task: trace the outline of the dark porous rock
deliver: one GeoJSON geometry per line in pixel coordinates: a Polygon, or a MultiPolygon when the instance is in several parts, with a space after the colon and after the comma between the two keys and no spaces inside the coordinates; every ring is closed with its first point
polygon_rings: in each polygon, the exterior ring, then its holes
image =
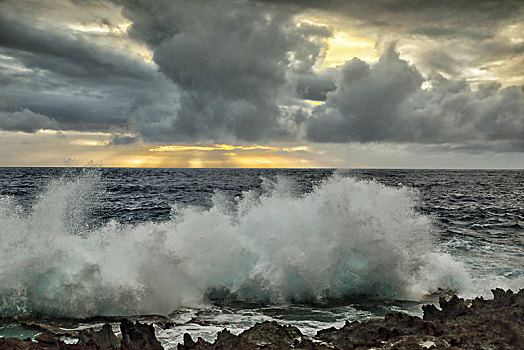
{"type": "Polygon", "coordinates": [[[441,319],[441,311],[436,308],[433,304],[430,304],[422,306],[423,314],[423,319],[426,320],[430,321],[437,320],[441,319]]]}
{"type": "Polygon", "coordinates": [[[217,338],[214,344],[217,347],[228,348],[226,347],[240,348],[242,345],[241,338],[234,335],[226,329],[223,330],[217,334],[217,338]]]}
{"type": "Polygon", "coordinates": [[[58,331],[41,323],[36,324],[25,320],[23,325],[28,325],[32,328],[36,327],[43,330],[50,329],[54,332],[45,332],[35,338],[36,342],[33,342],[30,338],[23,340],[15,338],[0,338],[0,350],[6,349],[55,350],[53,349],[68,350],[115,350],[119,349],[124,350],[162,350],[163,348],[157,339],[152,325],[142,324],[138,321],[134,324],[130,321],[126,319],[121,321],[121,327],[122,337],[121,341],[117,338],[113,332],[110,324],[104,324],[100,331],[96,331],[92,328],[79,331],[78,336],[79,340],[77,344],[68,344],[57,338],[58,331]]]}
{"type": "Polygon", "coordinates": [[[298,328],[291,326],[282,326],[274,321],[268,322],[258,323],[253,327],[243,332],[240,336],[245,343],[257,345],[277,344],[288,345],[293,344],[294,340],[303,336],[298,328]]]}
{"type": "Polygon", "coordinates": [[[330,345],[336,348],[347,349],[359,348],[382,347],[388,344],[392,344],[396,343],[405,337],[414,335],[421,336],[433,336],[440,333],[431,322],[425,321],[419,318],[401,313],[387,313],[384,320],[371,320],[363,323],[357,322],[350,323],[348,322],[340,329],[331,328],[317,332],[316,339],[321,340],[330,345]]]}
{"type": "Polygon", "coordinates": [[[0,338],[0,350],[17,350],[28,349],[32,345],[32,341],[27,341],[16,338],[0,338]]]}
{"type": "MultiPolygon", "coordinates": [[[[185,333],[183,338],[184,342],[184,344],[178,344],[177,349],[180,350],[189,350],[193,349],[198,350],[202,350],[215,349],[220,347],[214,345],[214,344],[207,342],[200,337],[198,338],[196,342],[194,341],[188,333],[185,333]]],[[[233,347],[223,346],[219,348],[222,349],[229,349],[233,347]]]]}
{"type": "Polygon", "coordinates": [[[441,311],[433,305],[427,305],[423,307],[424,315],[423,319],[400,313],[390,313],[386,315],[384,320],[372,320],[361,323],[357,322],[347,323],[340,329],[331,328],[317,332],[315,338],[336,349],[362,349],[369,348],[392,349],[415,349],[430,348],[443,349],[447,348],[460,349],[524,349],[524,289],[515,295],[511,290],[505,291],[497,289],[493,291],[494,300],[474,299],[468,307],[468,302],[454,295],[448,300],[441,298],[440,303],[441,311]]]}
{"type": "Polygon", "coordinates": [[[122,335],[121,344],[121,350],[157,350],[164,349],[156,337],[153,325],[149,324],[142,324],[138,321],[134,324],[130,321],[126,319],[121,321],[120,327],[122,335]]]}
{"type": "Polygon", "coordinates": [[[36,343],[29,339],[24,340],[16,338],[0,338],[0,350],[47,350],[113,350],[118,348],[100,346],[95,343],[90,343],[82,345],[78,344],[68,344],[56,338],[51,333],[44,333],[35,339],[36,343]]]}
{"type": "Polygon", "coordinates": [[[519,295],[519,294],[515,295],[511,290],[505,291],[503,289],[497,288],[493,290],[492,291],[492,292],[494,296],[494,301],[498,306],[502,307],[506,307],[514,305],[518,299],[519,295]]]}
{"type": "Polygon", "coordinates": [[[307,338],[303,338],[301,339],[296,339],[293,345],[294,350],[295,349],[314,350],[324,350],[333,349],[333,347],[329,347],[324,343],[320,341],[307,338]]]}
{"type": "MultiPolygon", "coordinates": [[[[383,320],[376,319],[363,322],[346,322],[344,326],[338,329],[332,327],[318,332],[315,337],[304,336],[297,327],[283,326],[275,322],[258,323],[237,336],[225,329],[218,333],[216,341],[211,343],[199,338],[195,342],[188,333],[184,334],[184,344],[178,344],[178,350],[238,349],[242,350],[271,349],[415,349],[524,349],[524,289],[515,294],[510,290],[494,289],[494,300],[475,299],[470,302],[453,295],[448,299],[440,298],[440,310],[433,305],[423,306],[424,316],[421,318],[401,313],[388,313],[383,320]]],[[[56,338],[56,334],[44,333],[36,338],[36,344],[30,340],[6,339],[0,338],[0,349],[26,349],[115,350],[159,350],[163,348],[156,338],[153,326],[124,319],[121,323],[122,338],[119,344],[109,324],[104,325],[101,331],[87,330],[79,331],[79,344],[67,344],[56,338]]],[[[22,324],[35,327],[34,323],[24,320],[22,324]]],[[[39,329],[55,330],[38,324],[39,329]]]]}
{"type": "Polygon", "coordinates": [[[481,298],[474,299],[469,308],[464,300],[454,296],[448,301],[440,300],[441,311],[433,306],[423,306],[424,319],[432,322],[440,338],[454,348],[465,349],[524,349],[524,289],[515,295],[511,290],[496,289],[492,291],[494,300],[485,300],[481,298]]]}
{"type": "Polygon", "coordinates": [[[38,343],[43,344],[56,345],[58,345],[62,342],[58,339],[56,339],[53,335],[46,333],[44,333],[35,338],[35,339],[38,343]]]}
{"type": "Polygon", "coordinates": [[[78,338],[78,344],[87,345],[92,345],[96,344],[100,346],[104,346],[109,348],[113,348],[117,349],[120,345],[120,341],[115,335],[110,324],[107,323],[103,325],[100,331],[96,331],[92,328],[86,329],[79,331],[78,338]]]}
{"type": "Polygon", "coordinates": [[[408,335],[402,338],[396,342],[391,344],[387,344],[383,347],[384,349],[407,350],[436,349],[446,349],[450,348],[450,345],[440,338],[429,336],[408,335]]]}
{"type": "MultiPolygon", "coordinates": [[[[181,350],[197,349],[195,350],[214,349],[241,349],[245,350],[258,349],[289,349],[293,348],[295,343],[300,342],[303,336],[298,328],[290,326],[283,326],[273,321],[267,321],[262,323],[258,323],[254,326],[248,329],[237,336],[232,334],[228,330],[224,330],[218,333],[215,343],[206,342],[200,338],[195,343],[188,334],[184,334],[184,344],[179,344],[178,349],[181,350]]],[[[312,340],[310,343],[313,344],[312,340]]]]}
{"type": "Polygon", "coordinates": [[[194,342],[190,334],[186,333],[184,333],[183,338],[183,344],[178,344],[177,348],[180,349],[194,349],[196,346],[196,342],[194,342]]]}
{"type": "Polygon", "coordinates": [[[442,296],[439,300],[439,303],[442,310],[442,313],[445,318],[449,318],[458,317],[464,316],[470,313],[470,309],[467,305],[464,299],[459,298],[454,294],[447,302],[442,296]]]}

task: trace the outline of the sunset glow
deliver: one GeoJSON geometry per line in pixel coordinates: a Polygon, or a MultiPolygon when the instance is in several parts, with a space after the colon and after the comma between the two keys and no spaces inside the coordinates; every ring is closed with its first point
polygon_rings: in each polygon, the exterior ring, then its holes
{"type": "Polygon", "coordinates": [[[358,1],[299,1],[227,0],[210,2],[173,0],[156,2],[138,1],[2,0],[0,8],[0,166],[80,166],[153,167],[425,167],[429,168],[482,167],[523,168],[524,160],[522,136],[524,132],[524,5],[514,0],[487,0],[481,5],[467,0],[414,2],[394,0],[358,1]]]}
{"type": "Polygon", "coordinates": [[[225,151],[242,150],[246,151],[253,150],[257,150],[276,151],[280,149],[273,147],[256,145],[246,146],[236,146],[224,144],[217,144],[213,146],[186,145],[169,145],[157,146],[153,148],[149,149],[149,151],[156,152],[169,152],[192,151],[214,151],[218,150],[225,151]]]}

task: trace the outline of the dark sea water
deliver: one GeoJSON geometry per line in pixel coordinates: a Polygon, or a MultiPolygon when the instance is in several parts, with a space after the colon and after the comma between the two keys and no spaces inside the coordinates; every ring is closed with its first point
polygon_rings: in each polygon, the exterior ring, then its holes
{"type": "Polygon", "coordinates": [[[307,334],[348,320],[358,320],[380,316],[393,309],[420,315],[420,304],[440,290],[453,290],[466,297],[481,295],[489,298],[491,287],[524,288],[524,170],[329,170],[201,169],[0,168],[0,317],[36,312],[50,316],[82,317],[96,315],[169,314],[177,327],[158,332],[166,347],[175,346],[184,331],[210,339],[225,325],[235,333],[259,321],[269,319],[298,326],[307,334]]]}

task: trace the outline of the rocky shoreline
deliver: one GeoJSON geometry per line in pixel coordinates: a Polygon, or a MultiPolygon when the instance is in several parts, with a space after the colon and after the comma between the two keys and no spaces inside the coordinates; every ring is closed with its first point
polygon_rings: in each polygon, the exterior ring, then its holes
{"type": "MultiPolygon", "coordinates": [[[[314,337],[304,336],[297,327],[279,325],[275,321],[259,323],[238,335],[234,335],[226,329],[218,333],[216,340],[212,344],[200,338],[194,341],[188,333],[184,334],[184,343],[177,346],[179,350],[201,349],[376,349],[524,349],[524,288],[515,294],[511,290],[493,289],[494,300],[476,299],[467,301],[454,295],[449,298],[440,297],[440,310],[433,305],[424,305],[423,310],[424,314],[422,318],[401,313],[388,313],[383,320],[371,320],[364,322],[348,322],[340,329],[330,328],[319,331],[314,337]]],[[[35,340],[12,338],[0,338],[0,349],[69,349],[82,350],[93,349],[102,350],[109,349],[136,350],[140,349],[157,350],[164,349],[156,337],[153,325],[119,318],[102,318],[106,322],[120,321],[120,337],[114,335],[111,325],[107,323],[98,332],[91,328],[78,331],[69,331],[40,322],[36,322],[24,317],[13,319],[4,318],[1,322],[16,322],[25,327],[31,327],[42,332],[35,340]],[[67,344],[58,338],[64,336],[78,339],[77,344],[67,344]]],[[[158,321],[154,324],[163,328],[170,327],[169,319],[157,315],[158,321]]]]}

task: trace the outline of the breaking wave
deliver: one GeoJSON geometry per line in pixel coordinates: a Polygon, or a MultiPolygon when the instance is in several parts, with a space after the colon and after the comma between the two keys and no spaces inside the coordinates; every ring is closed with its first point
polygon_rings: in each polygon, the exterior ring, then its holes
{"type": "Polygon", "coordinates": [[[371,297],[417,299],[439,288],[460,290],[468,287],[470,280],[464,266],[439,250],[435,242],[431,219],[413,211],[418,195],[407,188],[394,188],[335,175],[307,194],[297,195],[288,180],[268,181],[262,194],[252,191],[235,200],[218,193],[214,195],[212,208],[173,207],[171,221],[128,225],[112,221],[95,228],[84,225],[85,217],[101,181],[97,175],[88,174],[74,179],[53,180],[40,195],[30,210],[24,210],[10,197],[0,197],[0,311],[2,315],[35,312],[52,315],[76,316],[157,313],[166,314],[182,306],[194,306],[202,303],[212,290],[225,291],[237,300],[266,301],[277,303],[307,302],[365,294],[371,297]]]}

